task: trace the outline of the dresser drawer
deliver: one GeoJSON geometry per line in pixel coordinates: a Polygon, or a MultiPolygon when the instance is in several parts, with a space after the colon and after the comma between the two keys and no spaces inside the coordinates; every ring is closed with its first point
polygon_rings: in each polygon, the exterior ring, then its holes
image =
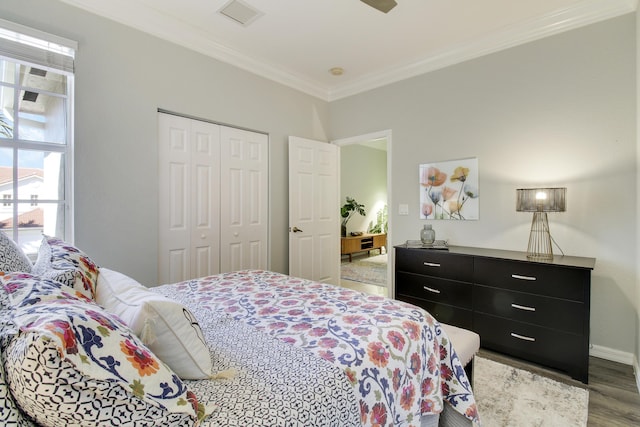
{"type": "Polygon", "coordinates": [[[562,332],[524,323],[512,321],[499,317],[486,315],[479,313],[474,313],[474,331],[480,335],[482,347],[505,353],[517,357],[570,372],[574,377],[584,382],[588,380],[588,354],[584,350],[584,337],[577,335],[562,332]]]}
{"type": "Polygon", "coordinates": [[[584,302],[589,301],[590,283],[590,270],[577,268],[563,267],[546,264],[540,264],[529,262],[523,262],[489,258],[476,258],[474,265],[474,278],[476,284],[513,290],[527,293],[536,294],[584,302]]]}
{"type": "Polygon", "coordinates": [[[473,307],[474,311],[549,328],[577,334],[584,334],[586,318],[585,304],[579,302],[542,296],[477,285],[473,289],[473,307]]]}
{"type": "Polygon", "coordinates": [[[472,309],[472,302],[473,289],[471,283],[439,278],[435,277],[415,274],[402,271],[396,271],[396,290],[397,294],[406,295],[423,299],[457,306],[463,308],[472,309]]]}
{"type": "Polygon", "coordinates": [[[468,309],[464,309],[446,304],[421,299],[405,295],[398,295],[397,299],[413,304],[425,310],[433,316],[437,320],[442,323],[447,323],[462,328],[471,330],[473,325],[473,316],[472,311],[468,309]]]}
{"type": "Polygon", "coordinates": [[[443,251],[423,249],[405,249],[397,248],[396,253],[396,271],[403,271],[420,274],[435,276],[443,278],[473,282],[473,257],[459,254],[451,254],[447,251],[443,251]]]}

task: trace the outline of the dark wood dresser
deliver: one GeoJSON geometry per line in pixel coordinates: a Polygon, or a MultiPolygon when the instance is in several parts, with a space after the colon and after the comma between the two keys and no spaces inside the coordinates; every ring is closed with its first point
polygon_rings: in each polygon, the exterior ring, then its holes
{"type": "Polygon", "coordinates": [[[396,245],[395,270],[396,298],[419,306],[427,310],[439,321],[475,331],[480,335],[482,347],[564,371],[584,383],[588,382],[589,331],[591,272],[595,265],[595,259],[569,256],[555,256],[552,261],[531,261],[523,252],[452,246],[448,251],[401,247],[396,245]]]}

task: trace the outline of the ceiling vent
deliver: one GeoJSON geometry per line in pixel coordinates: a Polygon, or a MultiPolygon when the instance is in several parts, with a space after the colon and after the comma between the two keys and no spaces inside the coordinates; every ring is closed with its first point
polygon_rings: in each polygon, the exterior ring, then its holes
{"type": "Polygon", "coordinates": [[[48,71],[32,67],[31,68],[29,72],[31,75],[35,75],[41,77],[45,77],[48,71]]]}
{"type": "Polygon", "coordinates": [[[264,14],[241,0],[231,0],[222,7],[218,12],[222,15],[246,27],[264,14]]]}
{"type": "Polygon", "coordinates": [[[35,92],[29,91],[24,91],[23,98],[21,98],[25,101],[36,102],[39,94],[35,92]]]}

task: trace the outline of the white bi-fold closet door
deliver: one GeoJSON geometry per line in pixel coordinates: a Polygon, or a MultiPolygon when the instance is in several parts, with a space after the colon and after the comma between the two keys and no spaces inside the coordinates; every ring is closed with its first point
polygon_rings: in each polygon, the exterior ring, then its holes
{"type": "Polygon", "coordinates": [[[171,283],[224,272],[246,269],[266,269],[268,245],[268,135],[160,112],[159,117],[159,283],[171,283]]]}

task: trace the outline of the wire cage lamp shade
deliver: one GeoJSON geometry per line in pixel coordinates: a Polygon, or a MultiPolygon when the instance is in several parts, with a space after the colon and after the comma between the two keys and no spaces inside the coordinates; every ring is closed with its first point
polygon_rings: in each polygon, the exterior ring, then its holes
{"type": "Polygon", "coordinates": [[[566,209],[566,188],[531,188],[529,189],[517,189],[516,211],[521,212],[533,212],[532,222],[527,251],[527,257],[531,259],[549,260],[553,260],[552,240],[549,228],[547,212],[564,212],[566,209]]]}

